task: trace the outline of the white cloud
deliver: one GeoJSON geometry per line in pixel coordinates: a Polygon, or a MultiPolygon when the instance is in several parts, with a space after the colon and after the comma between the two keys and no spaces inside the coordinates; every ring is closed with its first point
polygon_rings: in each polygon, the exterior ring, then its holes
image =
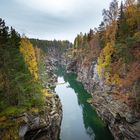
{"type": "Polygon", "coordinates": [[[76,35],[77,34],[81,32],[88,32],[90,28],[98,27],[98,26],[102,20],[102,12],[103,8],[104,8],[108,9],[109,5],[109,3],[113,0],[10,0],[12,1],[6,0],[1,0],[0,9],[1,16],[5,19],[8,24],[14,27],[22,34],[23,32],[29,37],[33,37],[45,39],[67,39],[73,41],[76,35]]]}
{"type": "Polygon", "coordinates": [[[95,8],[98,12],[98,8],[100,11],[100,7],[106,7],[106,4],[107,6],[110,0],[104,0],[104,3],[103,0],[71,0],[16,0],[17,2],[25,5],[35,10],[37,10],[41,12],[44,12],[53,16],[69,17],[74,16],[72,17],[77,16],[77,17],[84,13],[88,13],[95,10],[95,8]]]}
{"type": "Polygon", "coordinates": [[[25,1],[27,0],[20,0],[22,1],[17,0],[17,2],[21,2],[20,3],[30,7],[30,8],[43,12],[48,13],[55,16],[60,14],[64,14],[65,16],[65,13],[69,14],[73,11],[74,7],[73,8],[74,4],[74,0],[31,0],[25,1]]]}

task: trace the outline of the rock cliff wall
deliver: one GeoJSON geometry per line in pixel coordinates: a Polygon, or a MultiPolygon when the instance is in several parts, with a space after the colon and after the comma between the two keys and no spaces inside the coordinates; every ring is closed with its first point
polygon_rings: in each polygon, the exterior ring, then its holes
{"type": "MultiPolygon", "coordinates": [[[[69,72],[73,72],[77,74],[77,80],[83,83],[84,86],[87,91],[92,95],[93,99],[91,104],[96,107],[97,112],[99,115],[104,121],[109,128],[113,135],[115,139],[116,140],[139,140],[140,138],[140,115],[138,112],[134,111],[134,107],[132,105],[133,100],[132,99],[128,99],[126,95],[123,95],[115,93],[116,87],[105,85],[102,78],[98,76],[96,68],[96,64],[97,64],[96,60],[94,61],[89,65],[83,65],[82,61],[71,58],[72,59],[66,58],[65,57],[66,61],[62,61],[62,64],[66,65],[67,71],[69,72]]],[[[136,91],[139,92],[139,90],[136,91]]]]}

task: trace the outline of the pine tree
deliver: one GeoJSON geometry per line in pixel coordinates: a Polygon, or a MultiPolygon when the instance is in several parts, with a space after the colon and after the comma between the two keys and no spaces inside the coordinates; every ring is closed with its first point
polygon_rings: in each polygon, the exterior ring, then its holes
{"type": "Polygon", "coordinates": [[[6,44],[8,40],[8,29],[10,29],[6,26],[5,25],[5,21],[0,18],[0,44],[1,46],[6,44]]]}
{"type": "Polygon", "coordinates": [[[20,35],[15,31],[16,30],[11,27],[10,34],[9,45],[12,47],[19,47],[20,45],[20,35]]]}
{"type": "Polygon", "coordinates": [[[122,42],[126,39],[125,38],[129,35],[128,31],[129,33],[129,27],[126,20],[126,15],[125,17],[123,2],[121,2],[121,4],[119,12],[118,23],[118,27],[117,31],[116,36],[117,41],[122,42]]]}
{"type": "Polygon", "coordinates": [[[98,32],[99,38],[100,47],[103,48],[105,45],[105,26],[104,22],[101,22],[101,23],[98,28],[98,32]]]}

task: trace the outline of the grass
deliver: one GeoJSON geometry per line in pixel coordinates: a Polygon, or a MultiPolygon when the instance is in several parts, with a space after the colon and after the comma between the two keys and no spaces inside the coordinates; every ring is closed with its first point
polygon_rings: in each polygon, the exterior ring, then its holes
{"type": "Polygon", "coordinates": [[[19,108],[14,106],[10,106],[10,107],[5,108],[5,110],[1,112],[0,113],[0,117],[13,115],[21,113],[25,111],[25,108],[19,108]]]}
{"type": "MultiPolygon", "coordinates": [[[[6,107],[3,111],[0,111],[0,121],[1,119],[1,118],[5,116],[5,117],[13,115],[15,115],[19,114],[28,110],[28,111],[35,112],[35,113],[39,112],[39,108],[37,107],[32,107],[29,109],[28,109],[25,107],[10,106],[6,107]]],[[[53,97],[53,94],[50,94],[47,89],[43,89],[42,92],[43,96],[46,97],[53,97]]]]}

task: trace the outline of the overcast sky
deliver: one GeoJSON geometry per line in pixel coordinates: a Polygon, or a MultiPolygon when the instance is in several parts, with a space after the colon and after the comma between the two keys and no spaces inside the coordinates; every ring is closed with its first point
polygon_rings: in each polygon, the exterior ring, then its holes
{"type": "Polygon", "coordinates": [[[13,26],[18,32],[22,34],[23,33],[28,37],[43,39],[49,39],[47,40],[55,39],[68,40],[73,41],[75,37],[78,33],[83,32],[83,33],[88,32],[90,28],[98,27],[102,19],[102,9],[105,8],[109,8],[109,3],[113,0],[0,0],[0,17],[3,18],[8,26],[13,26]]]}

